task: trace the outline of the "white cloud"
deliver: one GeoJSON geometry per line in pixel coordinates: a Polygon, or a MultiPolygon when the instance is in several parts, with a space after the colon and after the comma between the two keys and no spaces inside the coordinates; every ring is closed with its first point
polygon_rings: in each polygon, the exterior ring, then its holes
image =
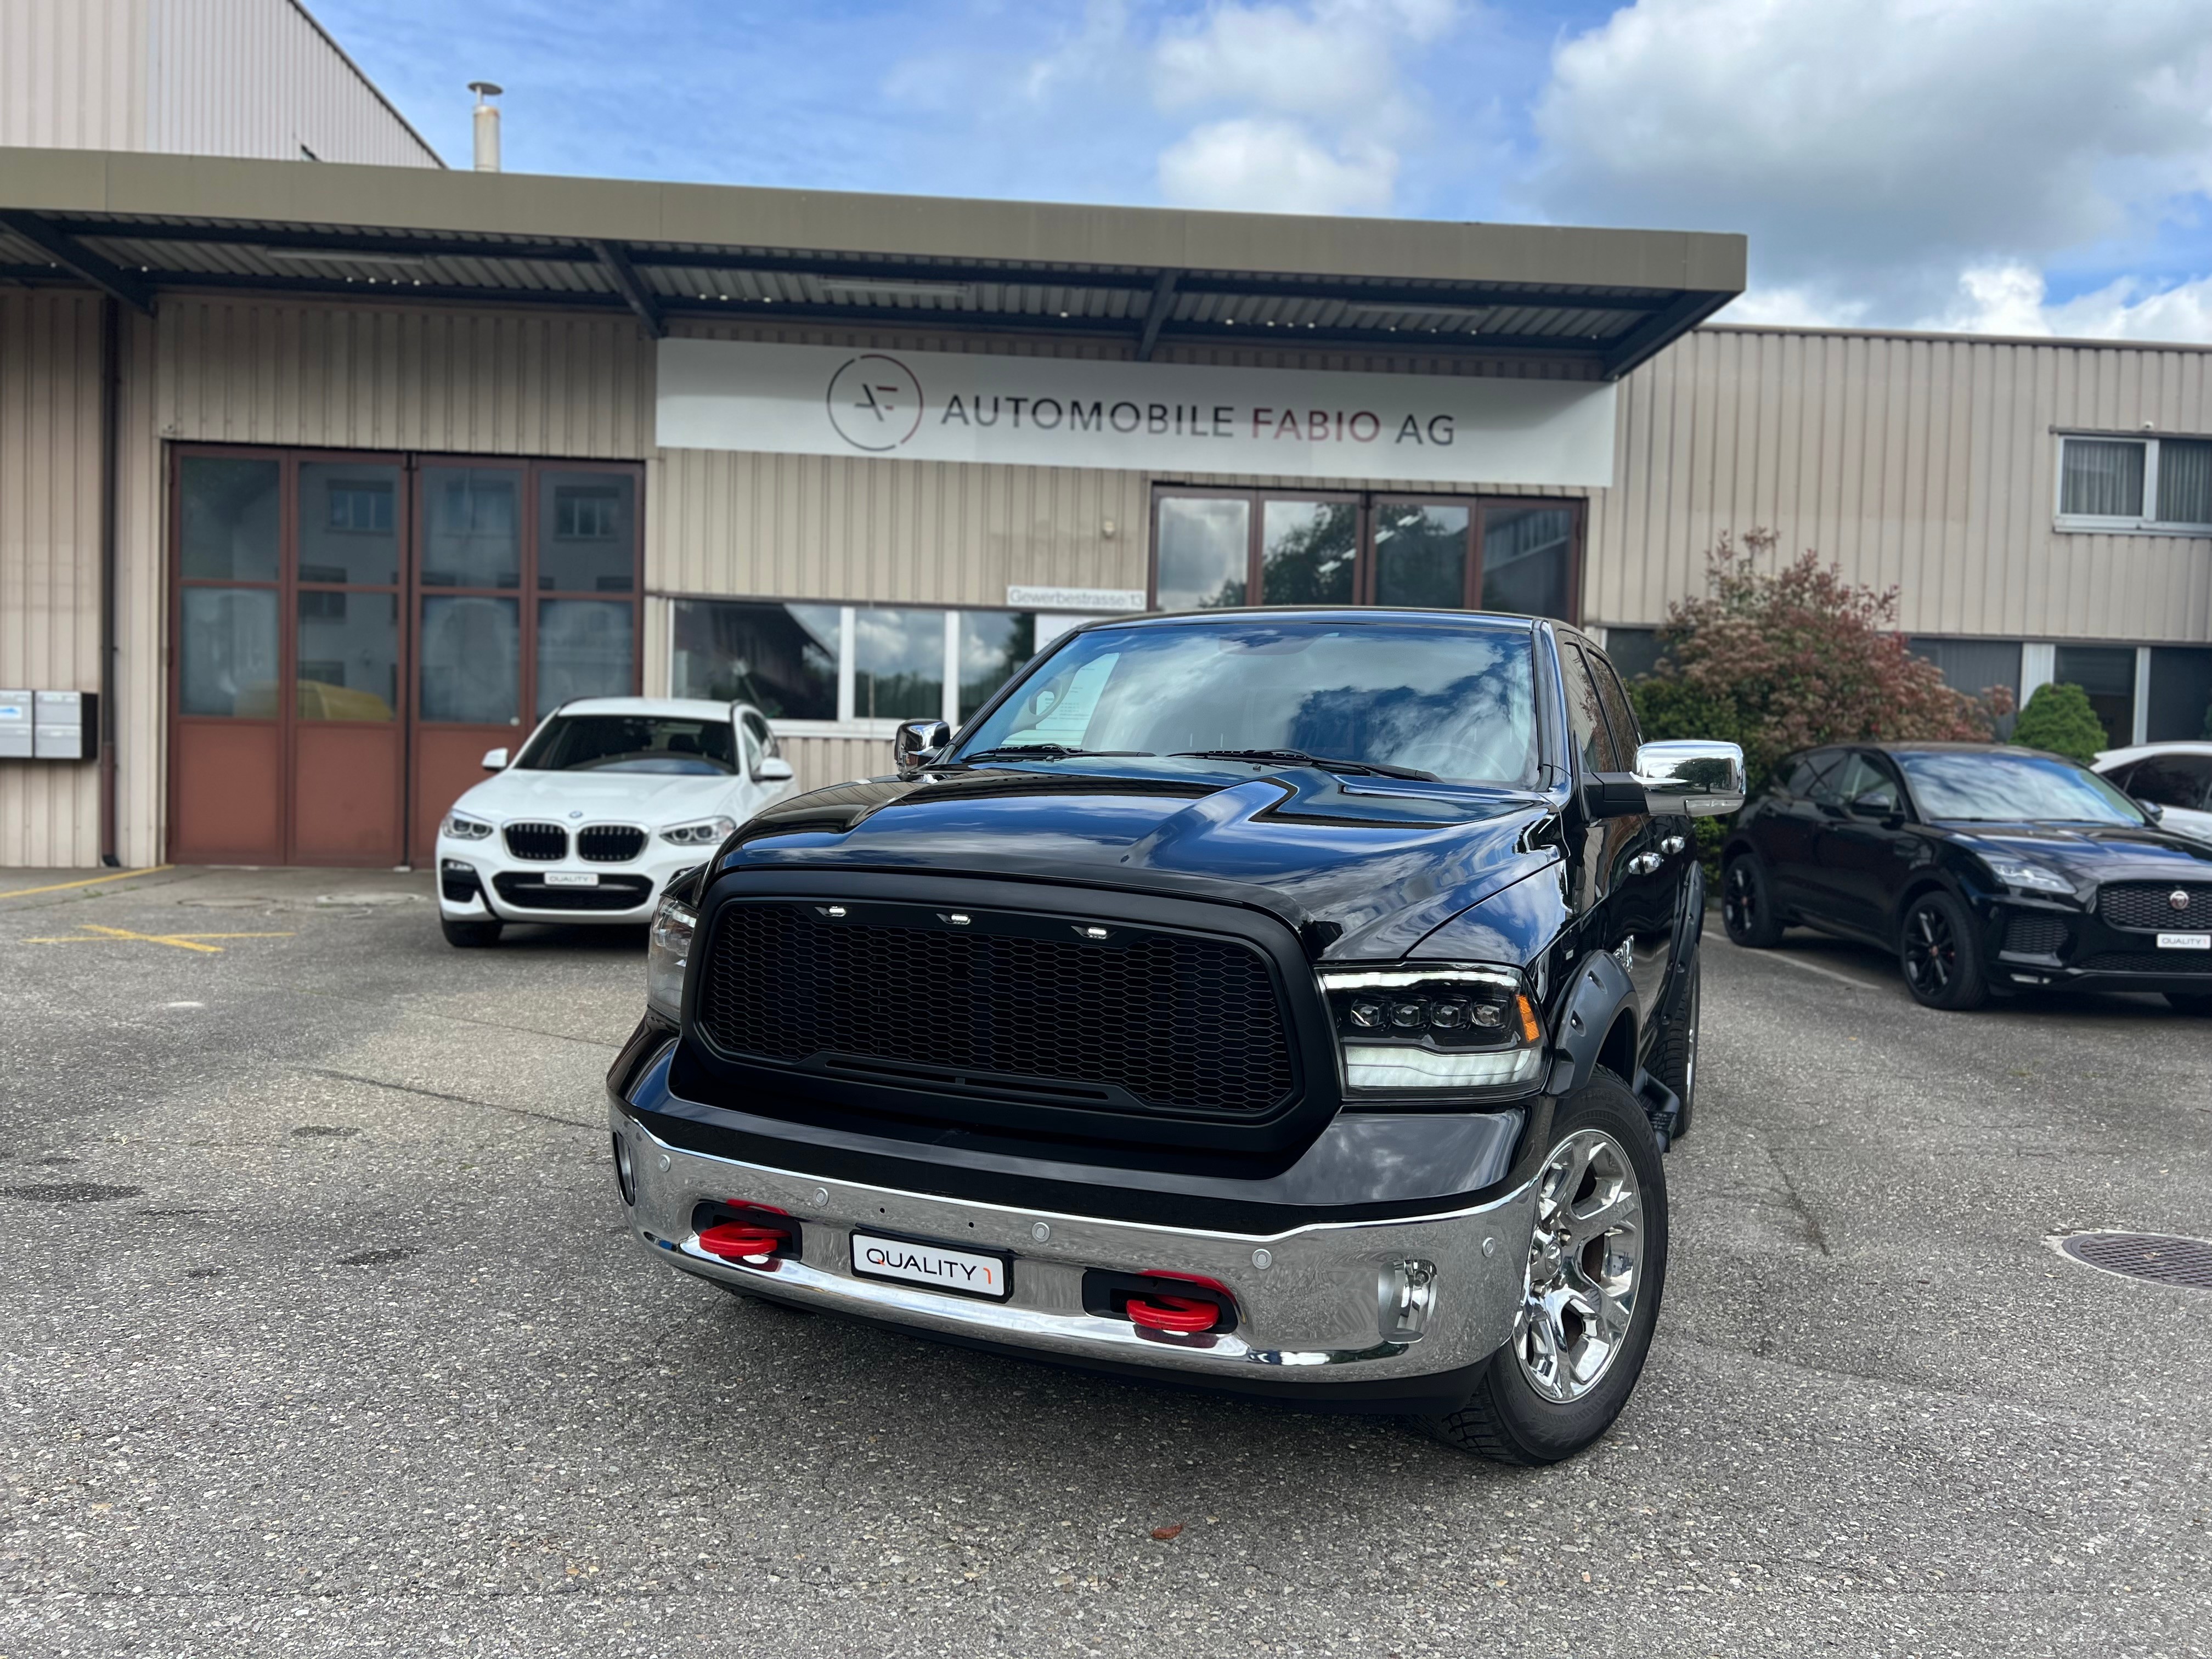
{"type": "Polygon", "coordinates": [[[1917,319],[1917,327],[2013,335],[2212,342],[2212,276],[2160,289],[2136,278],[2124,278],[2067,301],[2050,302],[2045,276],[2031,266],[2014,264],[1972,268],[1960,276],[1959,298],[1948,309],[1917,319]]]}
{"type": "Polygon", "coordinates": [[[1158,173],[1164,198],[1185,205],[1315,213],[1382,212],[1393,204],[1402,150],[1426,129],[1425,103],[1404,61],[1411,50],[1437,40],[1457,19],[1455,0],[1310,0],[1304,5],[1237,3],[1213,4],[1192,22],[1164,30],[1151,46],[1150,75],[1154,105],[1164,113],[1204,118],[1161,152],[1158,173]]]}
{"type": "MultiPolygon", "coordinates": [[[[2165,204],[2212,183],[2212,33],[2203,0],[1638,0],[1559,49],[1534,118],[1542,151],[1530,189],[1545,212],[1559,220],[1739,228],[1752,234],[1755,273],[1770,294],[1739,310],[1895,324],[1946,311],[2019,319],[2046,309],[2003,272],[2042,270],[2056,253],[2147,236],[2165,204]]],[[[2066,314],[2118,319],[2183,316],[2189,302],[2123,295],[2066,314]]]]}
{"type": "Polygon", "coordinates": [[[1346,154],[1334,153],[1315,139],[1300,123],[1285,119],[1231,118],[1200,126],[1161,154],[1158,165],[1163,194],[1171,201],[1194,207],[1254,211],[1291,211],[1326,214],[1381,212],[1391,204],[1398,157],[1388,147],[1372,143],[1358,145],[1346,154]]]}

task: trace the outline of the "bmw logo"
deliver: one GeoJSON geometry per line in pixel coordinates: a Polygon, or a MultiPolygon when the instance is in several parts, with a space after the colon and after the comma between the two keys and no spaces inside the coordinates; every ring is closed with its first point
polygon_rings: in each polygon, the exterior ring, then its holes
{"type": "Polygon", "coordinates": [[[584,815],[583,811],[579,810],[569,811],[568,816],[571,819],[580,819],[584,815]]]}
{"type": "Polygon", "coordinates": [[[2190,893],[2186,890],[2176,889],[2168,893],[2167,899],[2170,907],[2177,912],[2188,910],[2191,901],[2190,893]]]}

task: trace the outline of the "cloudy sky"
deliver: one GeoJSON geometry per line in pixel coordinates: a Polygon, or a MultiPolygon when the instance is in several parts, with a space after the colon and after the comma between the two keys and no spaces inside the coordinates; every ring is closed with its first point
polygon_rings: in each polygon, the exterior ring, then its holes
{"type": "Polygon", "coordinates": [[[321,19],[453,163],[468,164],[468,80],[503,82],[508,169],[932,193],[1428,217],[1743,230],[1752,237],[1753,289],[1728,319],[2212,341],[2212,0],[309,0],[321,19]]]}

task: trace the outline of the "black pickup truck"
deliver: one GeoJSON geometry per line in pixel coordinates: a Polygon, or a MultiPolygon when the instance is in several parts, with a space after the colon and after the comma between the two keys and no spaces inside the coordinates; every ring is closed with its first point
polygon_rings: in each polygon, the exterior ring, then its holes
{"type": "Polygon", "coordinates": [[[1335,1408],[1406,1413],[1453,1445],[1516,1462],[1564,1458],[1603,1433],[1634,1388],[1661,1302],[1668,1237],[1661,1152],[1690,1127],[1695,1097],[1703,879],[1688,818],[1741,804],[1742,757],[1729,744],[1640,744],[1632,709],[1603,653],[1568,626],[1518,617],[1363,609],[1224,611],[1094,623],[1060,638],[956,736],[935,720],[900,728],[896,775],[818,790],[765,810],[666,892],[652,933],[647,1015],[608,1079],[616,1174],[637,1237],[671,1265],[737,1292],[1034,1358],[1335,1408]]]}

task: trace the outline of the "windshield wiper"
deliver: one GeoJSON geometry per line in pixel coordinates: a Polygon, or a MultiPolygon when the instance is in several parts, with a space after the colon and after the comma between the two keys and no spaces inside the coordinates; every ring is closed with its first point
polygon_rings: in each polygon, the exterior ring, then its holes
{"type": "Polygon", "coordinates": [[[977,751],[945,764],[969,765],[985,761],[1025,760],[1053,761],[1073,757],[1150,757],[1153,751],[1134,750],[1094,750],[1050,743],[1030,745],[1005,745],[977,751]]]}
{"type": "Polygon", "coordinates": [[[1438,781],[1437,775],[1425,771],[1382,763],[1317,757],[1301,750],[1287,749],[1222,750],[1177,751],[1173,757],[1215,758],[1307,765],[1337,773],[1351,775],[1370,775],[1415,781],[1438,781]]]}

